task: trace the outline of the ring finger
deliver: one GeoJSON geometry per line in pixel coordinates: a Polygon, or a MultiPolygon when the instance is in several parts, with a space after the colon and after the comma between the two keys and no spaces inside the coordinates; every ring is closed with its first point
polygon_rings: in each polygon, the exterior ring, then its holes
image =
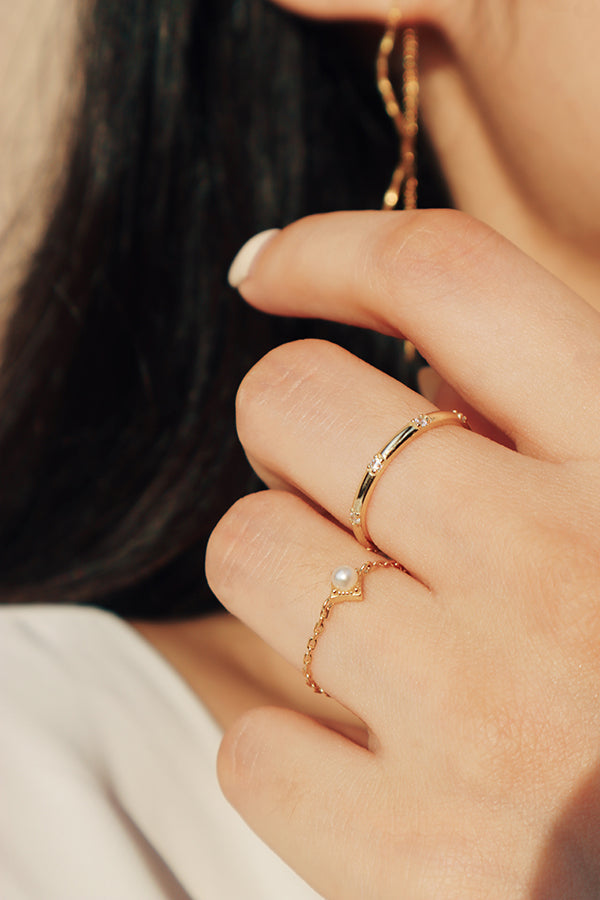
{"type": "MultiPolygon", "coordinates": [[[[423,398],[338,347],[323,342],[307,341],[278,348],[261,361],[247,376],[238,394],[238,429],[242,443],[263,478],[272,485],[286,483],[349,528],[352,500],[370,459],[413,417],[431,409],[423,398]]],[[[435,429],[405,449],[374,486],[368,513],[368,531],[376,546],[401,563],[424,584],[433,587],[461,582],[488,554],[490,537],[472,523],[488,520],[491,510],[504,511],[506,496],[515,496],[524,482],[531,490],[540,478],[540,463],[456,426],[435,429]],[[460,566],[448,564],[457,544],[464,550],[460,566]]],[[[510,507],[493,522],[496,529],[512,527],[510,507]]]]}

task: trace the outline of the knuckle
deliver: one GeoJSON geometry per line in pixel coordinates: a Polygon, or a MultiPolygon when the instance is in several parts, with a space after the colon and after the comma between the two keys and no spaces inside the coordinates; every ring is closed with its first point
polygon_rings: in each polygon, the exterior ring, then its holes
{"type": "Polygon", "coordinates": [[[243,497],[234,504],[217,524],[208,542],[205,567],[208,584],[213,592],[232,613],[241,612],[248,585],[264,581],[264,571],[270,571],[274,579],[289,563],[289,554],[295,552],[295,539],[293,531],[295,524],[306,508],[301,498],[284,491],[266,490],[243,497]]]}
{"type": "Polygon", "coordinates": [[[598,580],[600,575],[599,548],[597,537],[572,534],[567,539],[562,531],[560,534],[544,534],[544,564],[540,565],[540,592],[544,609],[557,643],[565,653],[598,665],[600,642],[600,610],[598,606],[598,580]]]}
{"type": "Polygon", "coordinates": [[[499,707],[482,720],[480,731],[480,741],[483,779],[490,778],[502,796],[520,796],[534,787],[536,773],[540,773],[545,760],[543,735],[536,729],[532,716],[523,717],[512,708],[508,709],[499,707]]]}
{"type": "Polygon", "coordinates": [[[518,797],[535,787],[536,773],[540,774],[548,761],[544,730],[548,726],[543,717],[543,693],[535,682],[522,691],[519,686],[519,678],[525,664],[518,657],[520,651],[514,651],[513,660],[486,660],[487,653],[481,651],[469,665],[461,664],[462,696],[445,696],[445,705],[457,725],[453,738],[466,752],[455,773],[458,780],[479,790],[488,784],[490,797],[518,797]],[[495,687],[500,677],[502,682],[502,688],[495,687]]]}
{"type": "Polygon", "coordinates": [[[292,809],[296,817],[304,816],[309,817],[314,802],[313,783],[304,779],[302,761],[287,752],[288,743],[284,736],[291,722],[289,711],[270,707],[262,707],[247,711],[228,729],[221,743],[217,758],[217,775],[224,794],[234,806],[243,814],[249,807],[255,815],[257,807],[273,809],[274,804],[283,816],[292,809]],[[274,747],[278,747],[277,760],[274,764],[274,747]]]}
{"type": "Polygon", "coordinates": [[[435,293],[436,285],[446,298],[452,291],[454,279],[462,289],[465,269],[468,269],[470,281],[474,277],[484,261],[488,262],[494,247],[501,238],[490,228],[467,214],[454,210],[429,210],[415,213],[408,217],[395,218],[374,236],[369,250],[365,256],[365,264],[381,274],[383,291],[394,297],[405,279],[422,284],[435,293]]]}
{"type": "Polygon", "coordinates": [[[271,533],[268,523],[271,516],[272,496],[270,492],[265,491],[243,497],[234,504],[222,518],[213,531],[209,540],[206,553],[206,575],[209,586],[218,598],[230,605],[235,599],[235,589],[238,584],[249,577],[266,562],[266,558],[271,551],[272,543],[268,539],[271,533]]]}
{"type": "Polygon", "coordinates": [[[345,352],[338,347],[325,341],[311,339],[286,344],[276,348],[260,360],[246,376],[239,388],[236,400],[236,420],[239,439],[246,450],[266,464],[273,455],[274,448],[273,435],[282,432],[288,423],[302,421],[309,411],[313,411],[320,395],[327,396],[327,379],[322,376],[333,360],[345,352]]]}
{"type": "Polygon", "coordinates": [[[268,750],[268,742],[264,719],[266,709],[254,709],[247,712],[231,726],[225,734],[220,746],[217,758],[217,775],[224,794],[235,806],[239,806],[247,792],[256,778],[261,767],[261,761],[268,750]]]}

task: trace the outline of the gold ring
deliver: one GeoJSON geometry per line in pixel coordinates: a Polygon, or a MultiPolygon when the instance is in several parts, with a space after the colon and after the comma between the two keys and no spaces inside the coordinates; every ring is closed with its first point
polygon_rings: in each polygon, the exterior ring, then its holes
{"type": "Polygon", "coordinates": [[[329,696],[325,690],[319,686],[312,676],[312,659],[318,641],[334,605],[348,601],[359,602],[364,599],[362,582],[365,575],[375,568],[394,568],[404,572],[406,571],[402,565],[390,558],[380,560],[370,560],[364,563],[357,569],[347,565],[338,566],[331,575],[331,587],[329,595],[322,605],[318,620],[315,624],[312,635],[308,640],[303,660],[303,673],[306,685],[317,693],[329,696]]]}
{"type": "Polygon", "coordinates": [[[469,429],[467,418],[462,412],[454,411],[437,411],[419,415],[415,417],[397,434],[393,437],[383,449],[372,458],[368,465],[364,476],[356,493],[350,512],[350,520],[354,536],[363,547],[374,550],[378,550],[375,544],[371,541],[366,524],[366,515],[373,489],[377,481],[394,456],[409,443],[424,432],[445,425],[458,425],[469,429]]]}

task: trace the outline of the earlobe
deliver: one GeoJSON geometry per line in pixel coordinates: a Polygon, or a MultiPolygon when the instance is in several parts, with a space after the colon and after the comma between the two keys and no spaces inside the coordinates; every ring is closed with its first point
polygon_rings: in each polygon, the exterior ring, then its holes
{"type": "MultiPolygon", "coordinates": [[[[312,18],[327,20],[349,20],[379,22],[384,23],[388,17],[394,0],[271,0],[278,5],[294,13],[312,18]]],[[[408,25],[426,24],[435,27],[440,27],[444,11],[448,12],[449,0],[399,0],[403,21],[408,25]]]]}

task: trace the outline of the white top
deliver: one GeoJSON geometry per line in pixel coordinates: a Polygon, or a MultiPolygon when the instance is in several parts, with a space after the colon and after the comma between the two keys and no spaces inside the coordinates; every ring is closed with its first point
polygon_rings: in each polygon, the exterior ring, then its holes
{"type": "Polygon", "coordinates": [[[318,896],[253,834],[220,793],[214,762],[222,733],[194,693],[162,657],[133,629],[111,614],[87,608],[37,606],[0,608],[0,897],[4,900],[271,900],[315,900],[318,896]]]}

